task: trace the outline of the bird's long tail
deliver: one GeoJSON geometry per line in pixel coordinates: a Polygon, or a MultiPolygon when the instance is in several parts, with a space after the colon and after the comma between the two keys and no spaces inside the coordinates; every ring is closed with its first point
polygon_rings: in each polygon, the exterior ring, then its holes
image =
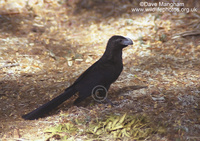
{"type": "Polygon", "coordinates": [[[22,118],[26,119],[27,120],[32,120],[37,119],[44,116],[44,114],[48,113],[49,112],[61,104],[72,96],[77,92],[73,87],[70,87],[66,89],[64,93],[61,94],[55,98],[43,105],[29,113],[22,116],[22,118]]]}

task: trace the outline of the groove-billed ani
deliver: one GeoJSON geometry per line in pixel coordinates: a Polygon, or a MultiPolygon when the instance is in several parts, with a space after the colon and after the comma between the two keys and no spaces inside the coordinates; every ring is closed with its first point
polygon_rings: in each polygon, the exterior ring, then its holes
{"type": "Polygon", "coordinates": [[[128,46],[128,45],[132,45],[133,43],[131,39],[120,36],[115,35],[110,38],[107,44],[106,50],[105,51],[102,57],[85,71],[76,81],[61,94],[52,100],[43,105],[31,112],[27,114],[22,116],[24,119],[29,120],[37,119],[44,116],[44,115],[52,110],[68,99],[72,96],[77,92],[79,92],[79,97],[75,100],[74,104],[76,104],[80,102],[91,95],[92,94],[92,90],[97,86],[102,86],[106,88],[106,90],[108,90],[110,86],[118,77],[122,71],[123,70],[122,53],[122,49],[128,46]]]}

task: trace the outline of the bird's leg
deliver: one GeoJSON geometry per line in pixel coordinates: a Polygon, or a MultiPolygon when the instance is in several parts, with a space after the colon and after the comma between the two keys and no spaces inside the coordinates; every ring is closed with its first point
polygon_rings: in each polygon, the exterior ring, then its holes
{"type": "Polygon", "coordinates": [[[111,102],[113,101],[111,101],[107,98],[104,100],[112,106],[114,106],[116,105],[111,102]]]}

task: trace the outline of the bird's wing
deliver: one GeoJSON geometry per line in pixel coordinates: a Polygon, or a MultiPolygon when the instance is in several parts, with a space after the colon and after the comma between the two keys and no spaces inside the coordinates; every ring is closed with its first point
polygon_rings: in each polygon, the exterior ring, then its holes
{"type": "Polygon", "coordinates": [[[98,73],[98,71],[96,71],[98,66],[99,61],[96,61],[93,65],[89,67],[86,71],[82,73],[79,77],[73,84],[74,85],[75,85],[81,81],[82,80],[86,78],[90,79],[88,78],[91,77],[92,77],[94,73],[98,73]]]}

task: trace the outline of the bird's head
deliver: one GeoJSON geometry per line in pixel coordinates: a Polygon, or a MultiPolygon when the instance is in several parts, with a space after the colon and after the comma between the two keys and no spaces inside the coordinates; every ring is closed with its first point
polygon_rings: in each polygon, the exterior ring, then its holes
{"type": "Polygon", "coordinates": [[[129,38],[117,35],[112,36],[110,39],[109,39],[107,47],[108,46],[112,46],[112,47],[121,49],[128,46],[129,45],[133,45],[133,41],[129,38]]]}

